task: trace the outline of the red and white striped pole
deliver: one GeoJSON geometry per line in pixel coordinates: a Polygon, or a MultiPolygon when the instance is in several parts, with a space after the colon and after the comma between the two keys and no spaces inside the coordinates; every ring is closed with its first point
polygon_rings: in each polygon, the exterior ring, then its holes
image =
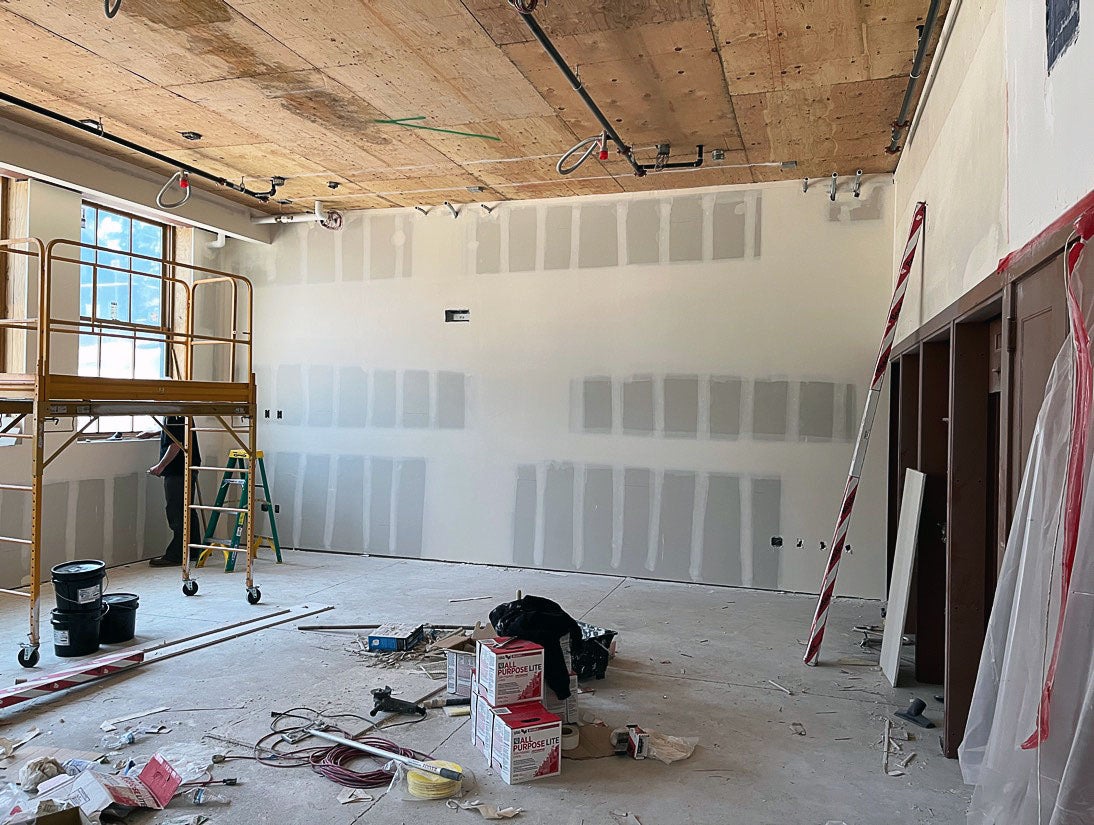
{"type": "Polygon", "coordinates": [[[836,523],[829,558],[821,585],[804,661],[808,665],[816,665],[835,588],[839,565],[842,557],[871,433],[884,382],[915,254],[922,237],[927,204],[920,202],[916,206],[908,239],[901,262],[877,361],[871,383],[842,502],[836,523]]]}

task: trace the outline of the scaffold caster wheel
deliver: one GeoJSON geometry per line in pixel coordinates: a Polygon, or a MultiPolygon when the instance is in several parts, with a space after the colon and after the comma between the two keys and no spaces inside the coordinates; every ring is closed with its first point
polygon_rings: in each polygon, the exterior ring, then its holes
{"type": "Polygon", "coordinates": [[[39,660],[39,650],[36,648],[21,648],[18,654],[18,661],[21,666],[25,668],[31,668],[36,666],[39,660]]]}
{"type": "Polygon", "coordinates": [[[198,586],[198,582],[194,580],[188,580],[183,583],[183,593],[187,596],[193,596],[197,594],[199,588],[198,586]]]}
{"type": "Polygon", "coordinates": [[[257,587],[248,588],[247,595],[247,600],[249,604],[254,605],[259,603],[261,599],[261,590],[257,587]]]}

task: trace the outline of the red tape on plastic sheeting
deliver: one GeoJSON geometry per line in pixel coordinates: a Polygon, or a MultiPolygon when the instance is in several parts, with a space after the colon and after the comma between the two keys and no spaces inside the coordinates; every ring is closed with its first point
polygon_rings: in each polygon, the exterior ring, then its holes
{"type": "Polygon", "coordinates": [[[1089,334],[1077,294],[1076,271],[1087,241],[1094,233],[1094,209],[1080,217],[1077,226],[1080,238],[1066,252],[1067,279],[1066,288],[1072,340],[1075,355],[1074,372],[1075,379],[1071,431],[1065,485],[1064,518],[1064,544],[1061,562],[1061,592],[1059,616],[1052,656],[1040,700],[1035,732],[1021,745],[1024,750],[1035,749],[1048,739],[1051,700],[1061,647],[1068,600],[1078,543],[1079,524],[1083,501],[1086,470],[1087,438],[1094,395],[1094,385],[1089,334]]]}

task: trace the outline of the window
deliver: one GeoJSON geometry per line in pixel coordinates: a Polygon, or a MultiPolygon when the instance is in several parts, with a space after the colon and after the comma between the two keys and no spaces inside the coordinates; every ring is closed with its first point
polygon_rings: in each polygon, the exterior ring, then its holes
{"type": "MultiPolygon", "coordinates": [[[[100,251],[81,247],[80,290],[80,316],[85,329],[93,327],[97,334],[80,335],[78,375],[125,379],[163,379],[166,375],[166,290],[160,277],[168,244],[168,228],[164,225],[85,203],[82,209],[81,242],[105,248],[100,251]],[[134,254],[156,259],[137,258],[134,254]]],[[[103,419],[89,430],[102,432],[129,431],[151,424],[151,420],[134,421],[132,416],[103,419]]]]}

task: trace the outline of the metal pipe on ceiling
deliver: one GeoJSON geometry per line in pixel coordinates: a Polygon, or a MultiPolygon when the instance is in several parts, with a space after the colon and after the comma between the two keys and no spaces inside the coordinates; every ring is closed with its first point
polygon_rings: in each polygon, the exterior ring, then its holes
{"type": "Polygon", "coordinates": [[[567,63],[548,36],[539,25],[531,11],[524,11],[514,5],[523,20],[532,34],[578,94],[602,128],[607,137],[615,143],[620,154],[626,158],[632,167],[636,176],[641,177],[646,174],[646,170],[635,158],[631,147],[625,142],[588,92],[581,81],[567,63]]]}
{"type": "Polygon", "coordinates": [[[23,109],[116,144],[129,150],[153,159],[179,170],[227,188],[265,203],[275,195],[279,187],[284,184],[284,178],[272,177],[269,191],[257,191],[140,145],[122,137],[106,132],[100,125],[94,126],[0,91],[0,100],[23,109]]]}
{"type": "Polygon", "coordinates": [[[921,73],[922,66],[940,8],[941,0],[931,0],[925,21],[920,31],[917,49],[900,110],[898,115],[892,126],[891,143],[885,151],[890,154],[894,154],[901,150],[899,142],[902,131],[909,126],[908,117],[916,85],[921,73]]]}

